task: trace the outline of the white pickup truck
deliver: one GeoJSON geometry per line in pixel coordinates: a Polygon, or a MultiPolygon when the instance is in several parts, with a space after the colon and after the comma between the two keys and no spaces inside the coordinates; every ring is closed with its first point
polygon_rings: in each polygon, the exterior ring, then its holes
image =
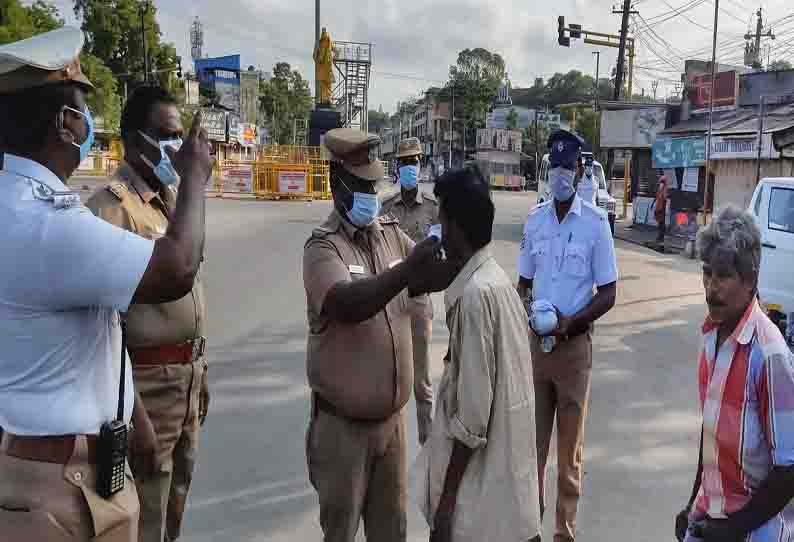
{"type": "Polygon", "coordinates": [[[790,345],[794,345],[794,178],[764,178],[757,186],[750,204],[750,211],[756,218],[762,237],[762,259],[759,280],[759,292],[762,302],[768,310],[770,317],[783,331],[790,345]]]}

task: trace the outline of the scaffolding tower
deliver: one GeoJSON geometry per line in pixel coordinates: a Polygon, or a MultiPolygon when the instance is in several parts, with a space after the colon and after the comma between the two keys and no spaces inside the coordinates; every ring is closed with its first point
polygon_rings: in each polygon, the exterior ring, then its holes
{"type": "Polygon", "coordinates": [[[336,41],[334,45],[334,65],[339,75],[333,93],[333,102],[336,110],[340,113],[343,127],[357,128],[363,131],[368,131],[368,93],[371,73],[372,43],[344,42],[336,41]]]}
{"type": "Polygon", "coordinates": [[[191,49],[191,56],[194,61],[202,58],[202,52],[204,41],[203,25],[202,24],[198,17],[195,17],[190,29],[191,49]]]}

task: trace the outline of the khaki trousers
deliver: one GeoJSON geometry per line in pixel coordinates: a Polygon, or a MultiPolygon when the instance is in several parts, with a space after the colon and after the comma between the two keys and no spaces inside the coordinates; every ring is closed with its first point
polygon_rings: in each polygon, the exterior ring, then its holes
{"type": "Polygon", "coordinates": [[[77,437],[74,454],[66,465],[23,460],[0,453],[0,540],[11,542],[131,542],[137,541],[139,507],[137,495],[131,472],[127,468],[127,482],[123,491],[106,500],[101,498],[96,492],[96,467],[88,462],[87,444],[84,437],[77,437]]]}
{"type": "Polygon", "coordinates": [[[362,516],[363,516],[366,538],[370,542],[405,542],[407,536],[405,430],[402,412],[383,422],[362,422],[345,419],[318,409],[315,405],[307,435],[307,457],[310,481],[318,493],[320,504],[320,520],[325,542],[354,542],[362,516]]]}
{"type": "Polygon", "coordinates": [[[432,319],[423,314],[412,314],[412,330],[414,373],[414,394],[416,401],[418,432],[420,444],[424,444],[430,432],[432,424],[433,390],[430,372],[430,346],[432,338],[432,319]]]}
{"type": "Polygon", "coordinates": [[[200,428],[199,419],[199,397],[204,370],[204,361],[200,360],[191,364],[133,368],[134,381],[158,437],[158,469],[151,478],[143,482],[136,482],[141,504],[139,542],[156,542],[178,540],[196,458],[200,428]]]}
{"type": "Polygon", "coordinates": [[[539,481],[541,517],[545,510],[545,473],[555,416],[557,420],[558,481],[558,493],[556,509],[556,527],[555,542],[575,541],[577,508],[581,491],[584,432],[591,381],[592,355],[592,336],[588,333],[558,344],[551,353],[544,353],[536,336],[531,333],[531,347],[534,375],[539,481]]]}

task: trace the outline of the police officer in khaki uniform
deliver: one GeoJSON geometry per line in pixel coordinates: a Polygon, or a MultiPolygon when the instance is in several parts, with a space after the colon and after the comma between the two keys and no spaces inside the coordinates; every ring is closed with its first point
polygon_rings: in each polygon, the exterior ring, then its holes
{"type": "MultiPolygon", "coordinates": [[[[402,140],[398,149],[400,191],[384,201],[382,214],[390,214],[399,221],[400,227],[414,242],[419,243],[427,237],[431,226],[439,223],[438,214],[439,206],[434,194],[419,190],[418,181],[422,151],[419,140],[415,137],[402,140]]],[[[424,444],[429,434],[432,423],[433,391],[430,373],[430,347],[432,336],[433,307],[429,296],[421,296],[413,305],[411,314],[414,368],[414,393],[417,405],[418,436],[420,444],[424,444]]]]}
{"type": "Polygon", "coordinates": [[[180,299],[193,287],[204,243],[204,187],[213,167],[206,132],[200,129],[200,114],[180,151],[170,156],[182,180],[176,210],[163,236],[153,242],[96,218],[65,185],[81,163],[88,158],[94,135],[93,118],[85,100],[94,87],[82,73],[79,58],[84,38],[79,28],[64,28],[0,47],[0,184],[4,196],[0,211],[0,279],[0,424],[4,429],[0,445],[0,541],[97,542],[135,542],[138,537],[139,499],[129,470],[118,479],[119,456],[106,445],[123,446],[126,426],[133,417],[137,422],[146,411],[134,392],[129,358],[124,352],[120,314],[137,304],[163,303],[180,299]],[[123,484],[106,487],[100,480],[111,478],[123,484]]]}
{"type": "Polygon", "coordinates": [[[312,414],[307,436],[307,456],[310,480],[319,495],[320,519],[326,542],[353,542],[362,516],[368,541],[403,542],[406,538],[406,480],[405,429],[402,410],[408,399],[413,379],[411,356],[409,298],[428,292],[444,290],[454,278],[455,270],[439,257],[440,244],[435,236],[417,245],[400,229],[396,220],[390,217],[379,217],[380,206],[375,185],[383,180],[383,169],[374,152],[380,138],[351,128],[328,131],[324,142],[333,157],[330,177],[335,209],[323,225],[315,229],[305,246],[303,278],[306,292],[309,333],[307,349],[307,374],[312,393],[312,414]]]}
{"type": "MultiPolygon", "coordinates": [[[[147,438],[152,432],[138,426],[133,434],[131,461],[141,503],[139,542],[173,541],[178,538],[196,457],[200,425],[206,416],[208,403],[207,365],[204,359],[206,308],[200,270],[191,292],[175,302],[132,306],[127,315],[128,343],[136,389],[140,396],[157,440],[147,438]]],[[[157,239],[164,235],[176,206],[176,183],[179,179],[166,151],[167,147],[180,148],[183,131],[180,115],[174,98],[160,87],[139,87],[127,102],[121,118],[121,132],[125,148],[125,158],[108,185],[95,192],[86,204],[98,217],[148,239],[157,239]]]]}

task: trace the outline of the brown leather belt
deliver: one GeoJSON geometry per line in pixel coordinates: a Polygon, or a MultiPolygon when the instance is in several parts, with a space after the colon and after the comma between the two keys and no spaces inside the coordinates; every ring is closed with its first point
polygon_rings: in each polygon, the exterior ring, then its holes
{"type": "Polygon", "coordinates": [[[206,338],[201,337],[179,344],[144,348],[130,349],[129,352],[133,365],[140,366],[159,366],[173,364],[189,364],[199,360],[204,355],[206,346],[206,338]]]}
{"type": "MultiPolygon", "coordinates": [[[[20,459],[32,461],[65,465],[69,462],[74,452],[77,436],[73,435],[55,436],[20,436],[7,433],[3,433],[1,450],[6,455],[20,459]]],[[[96,464],[97,435],[85,435],[88,451],[88,461],[96,464]]]]}

